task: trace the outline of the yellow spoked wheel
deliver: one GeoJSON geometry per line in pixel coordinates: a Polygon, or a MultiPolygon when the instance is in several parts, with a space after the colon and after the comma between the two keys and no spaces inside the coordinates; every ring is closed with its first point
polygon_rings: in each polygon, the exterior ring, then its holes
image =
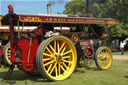
{"type": "Polygon", "coordinates": [[[49,80],[55,81],[67,79],[69,77],[70,77],[74,70],[76,66],[77,59],[77,55],[76,50],[74,46],[71,41],[67,38],[63,36],[55,36],[53,37],[52,37],[46,40],[41,43],[37,52],[36,61],[36,63],[40,73],[46,78],[49,80]]]}
{"type": "Polygon", "coordinates": [[[99,48],[98,48],[95,55],[95,60],[97,67],[101,70],[105,70],[109,68],[112,64],[112,55],[111,50],[107,47],[103,46],[99,48]]]}
{"type": "Polygon", "coordinates": [[[7,43],[4,48],[3,55],[5,62],[9,65],[13,64],[12,63],[9,59],[10,56],[11,58],[11,54],[10,43],[7,43]]]}

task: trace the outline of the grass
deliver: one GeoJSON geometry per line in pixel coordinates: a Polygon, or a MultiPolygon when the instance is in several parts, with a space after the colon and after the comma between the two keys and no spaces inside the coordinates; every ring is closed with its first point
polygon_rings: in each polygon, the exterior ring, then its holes
{"type": "MultiPolygon", "coordinates": [[[[121,55],[121,51],[115,51],[117,52],[112,52],[112,54],[117,55],[121,55]]],[[[128,50],[126,51],[124,51],[124,55],[128,55],[128,50]]]]}
{"type": "Polygon", "coordinates": [[[127,85],[128,83],[128,60],[114,60],[113,63],[112,67],[108,70],[103,71],[99,71],[96,67],[94,61],[93,64],[88,68],[77,68],[70,78],[66,80],[62,81],[54,82],[50,82],[41,78],[42,77],[33,77],[21,71],[16,68],[15,69],[11,77],[12,80],[6,81],[8,80],[4,80],[4,77],[8,69],[8,68],[1,69],[0,67],[0,85],[11,85],[10,82],[16,82],[12,85],[127,85]]]}

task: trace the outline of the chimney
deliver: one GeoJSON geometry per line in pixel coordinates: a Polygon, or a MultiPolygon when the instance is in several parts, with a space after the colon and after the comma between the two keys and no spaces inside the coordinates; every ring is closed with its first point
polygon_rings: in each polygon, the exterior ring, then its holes
{"type": "Polygon", "coordinates": [[[47,14],[51,14],[51,4],[49,2],[47,5],[47,14]]]}
{"type": "Polygon", "coordinates": [[[86,13],[87,11],[87,16],[90,17],[92,17],[93,16],[92,9],[93,0],[87,0],[86,4],[87,3],[86,5],[87,7],[86,13]]]}

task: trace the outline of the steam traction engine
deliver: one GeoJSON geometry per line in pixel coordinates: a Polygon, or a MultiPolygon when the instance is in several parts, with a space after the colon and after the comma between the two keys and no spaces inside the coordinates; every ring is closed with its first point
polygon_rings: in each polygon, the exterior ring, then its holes
{"type": "Polygon", "coordinates": [[[12,64],[6,76],[8,79],[15,65],[21,70],[22,70],[33,75],[42,75],[43,77],[53,81],[62,80],[66,79],[71,76],[77,64],[80,66],[87,66],[92,62],[90,61],[95,60],[97,67],[101,70],[105,70],[109,68],[111,66],[112,62],[112,55],[110,50],[103,42],[106,38],[107,36],[103,31],[102,27],[101,27],[96,24],[117,24],[118,22],[117,20],[113,19],[100,18],[72,17],[54,16],[32,15],[17,14],[13,13],[13,8],[10,4],[8,7],[9,9],[9,13],[3,17],[2,22],[3,25],[9,25],[10,27],[10,38],[11,52],[11,56],[9,59],[11,60],[12,64]],[[17,36],[15,35],[14,28],[16,26],[37,26],[37,28],[33,33],[29,33],[25,35],[19,31],[19,35],[17,36]],[[70,29],[63,29],[63,27],[70,27],[70,29]],[[53,29],[56,27],[60,27],[60,29],[53,29]]]}

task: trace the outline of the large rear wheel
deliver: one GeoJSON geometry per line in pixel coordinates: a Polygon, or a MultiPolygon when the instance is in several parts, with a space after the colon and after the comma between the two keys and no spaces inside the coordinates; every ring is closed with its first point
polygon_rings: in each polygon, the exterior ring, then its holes
{"type": "Polygon", "coordinates": [[[7,65],[11,65],[12,63],[9,59],[10,56],[11,58],[11,51],[10,46],[10,42],[8,42],[5,46],[4,48],[3,55],[5,62],[7,65]]]}
{"type": "Polygon", "coordinates": [[[76,50],[72,42],[67,38],[63,36],[55,36],[53,37],[52,37],[42,42],[39,47],[37,53],[38,53],[36,57],[36,63],[40,73],[46,78],[49,80],[55,81],[67,79],[69,77],[70,77],[74,70],[76,66],[77,59],[77,55],[76,50]]]}
{"type": "Polygon", "coordinates": [[[97,66],[100,70],[105,70],[109,68],[112,64],[112,55],[111,50],[107,47],[103,46],[99,48],[98,48],[95,55],[95,62],[97,66]]]}

